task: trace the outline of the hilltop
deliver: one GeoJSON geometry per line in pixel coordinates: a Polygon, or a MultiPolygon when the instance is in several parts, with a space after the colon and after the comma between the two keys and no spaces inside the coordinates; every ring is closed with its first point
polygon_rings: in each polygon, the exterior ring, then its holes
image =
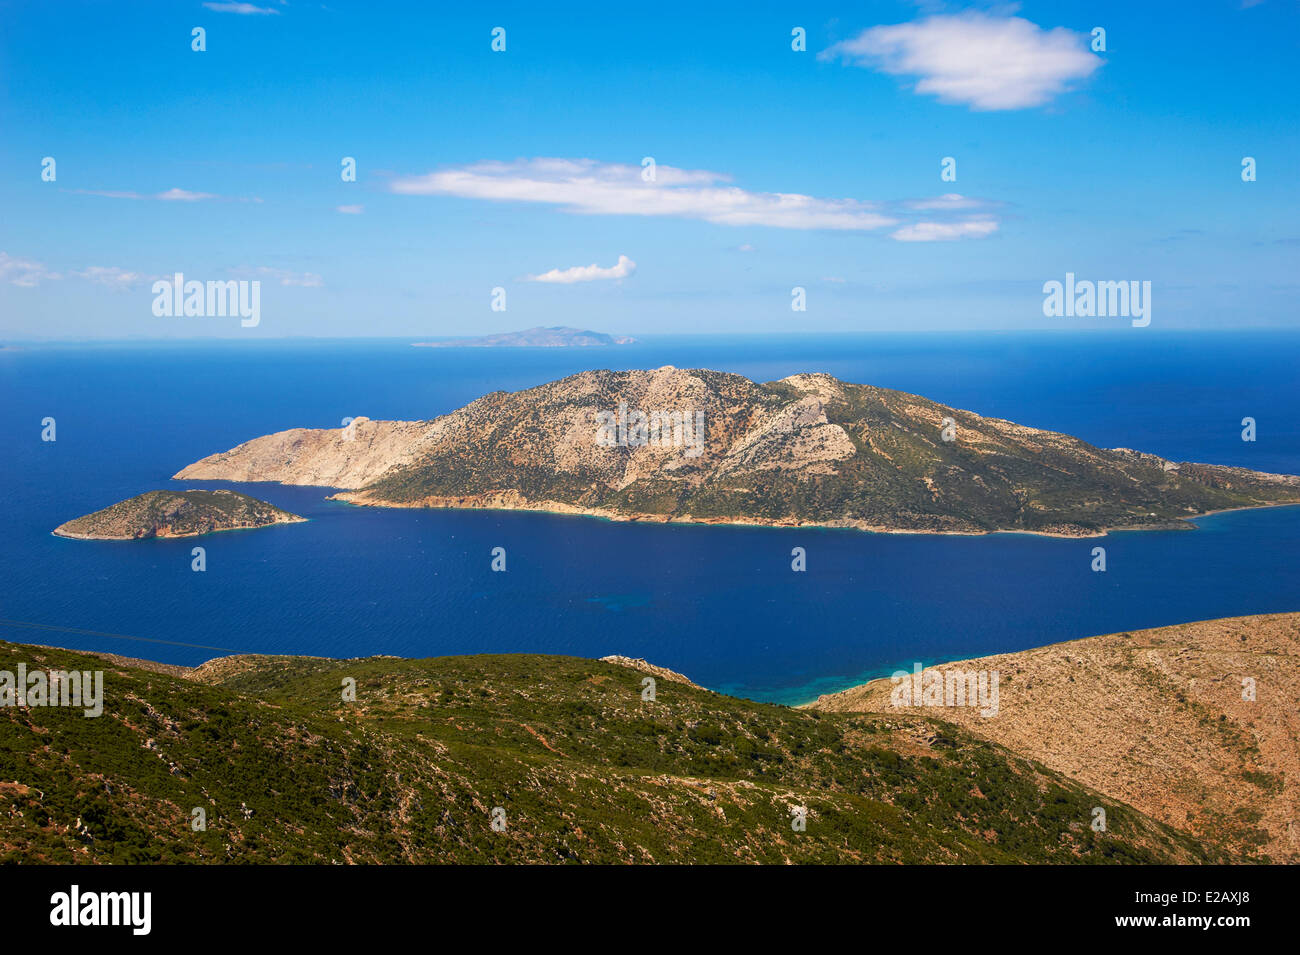
{"type": "Polygon", "coordinates": [[[415,343],[417,347],[594,347],[635,343],[636,339],[625,336],[614,336],[603,333],[563,326],[543,327],[539,326],[522,331],[495,334],[473,338],[415,343]]]}
{"type": "Polygon", "coordinates": [[[650,371],[588,371],[517,393],[493,392],[451,413],[426,421],[374,421],[360,417],[347,429],[294,429],[255,439],[181,469],[178,479],[282,482],[340,488],[338,498],[355,504],[404,507],[482,507],[560,511],[620,519],[849,527],[878,531],[982,533],[1004,530],[1075,536],[1097,535],[1113,528],[1187,528],[1186,518],[1223,509],[1300,502],[1300,477],[1170,460],[1125,448],[1101,449],[1073,437],[974,414],[907,393],[845,382],[824,374],[801,374],[761,385],[734,373],[666,367],[650,371]],[[649,418],[645,428],[603,429],[602,421],[631,419],[638,410],[649,418]]]}
{"type": "Polygon", "coordinates": [[[226,489],[213,490],[153,491],[144,493],[60,525],[52,532],[58,536],[81,539],[128,540],[197,536],[218,531],[263,527],[275,524],[301,522],[303,518],[246,495],[226,489]]]}
{"type": "Polygon", "coordinates": [[[123,659],[0,642],[0,669],[104,670],[104,715],[93,719],[72,708],[0,706],[0,862],[277,862],[292,863],[545,862],[1195,863],[1235,858],[963,729],[924,717],[816,713],[735,699],[672,680],[659,680],[655,702],[641,700],[643,670],[601,661],[542,655],[484,655],[415,660],[243,656],[217,659],[180,675],[123,659]],[[1108,832],[1093,832],[1089,822],[1097,805],[1107,810],[1108,832]],[[344,701],[341,686],[355,679],[355,702],[344,701]],[[806,811],[806,831],[791,827],[797,811],[806,811]],[[195,808],[204,809],[206,829],[193,828],[195,808]],[[491,825],[497,807],[505,812],[500,832],[491,825]]]}
{"type": "Polygon", "coordinates": [[[1000,672],[998,715],[985,719],[969,708],[894,707],[890,699],[894,684],[887,678],[820,698],[808,707],[822,712],[935,713],[971,732],[998,743],[1226,850],[1264,853],[1275,861],[1300,862],[1300,665],[1300,612],[1214,620],[1089,638],[1019,652],[939,665],[933,669],[1000,672]],[[1255,698],[1245,699],[1248,678],[1255,698]]]}

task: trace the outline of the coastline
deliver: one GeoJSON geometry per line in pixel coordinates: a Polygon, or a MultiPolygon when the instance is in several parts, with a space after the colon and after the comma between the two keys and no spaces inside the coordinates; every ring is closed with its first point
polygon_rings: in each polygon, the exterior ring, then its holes
{"type": "Polygon", "coordinates": [[[197,538],[225,532],[257,530],[280,525],[309,522],[309,518],[296,516],[292,519],[275,521],[265,524],[257,524],[218,528],[198,533],[176,534],[155,534],[142,537],[111,536],[82,534],[62,530],[66,525],[61,525],[50,532],[50,536],[73,540],[125,542],[148,540],[173,540],[197,538]]]}
{"type": "MultiPolygon", "coordinates": [[[[358,498],[359,491],[340,490],[325,499],[355,506],[396,509],[428,509],[530,512],[564,516],[585,517],[619,523],[639,523],[701,526],[762,527],[793,529],[854,530],[873,534],[984,537],[998,535],[1020,535],[1047,538],[1077,540],[1104,538],[1112,533],[1196,530],[1195,520],[1219,514],[1270,508],[1300,506],[1300,502],[1274,502],[1201,512],[1182,518],[1146,525],[1110,526],[1094,531],[1076,533],[1002,528],[991,530],[945,530],[896,527],[849,520],[830,522],[797,522],[758,518],[695,518],[689,515],[675,517],[658,514],[637,513],[631,514],[603,509],[583,508],[552,501],[527,502],[519,495],[517,501],[505,501],[519,492],[498,492],[502,497],[489,503],[474,502],[472,498],[438,498],[409,503],[383,502],[358,498]]],[[[244,483],[284,483],[280,482],[239,482],[244,483]]]]}

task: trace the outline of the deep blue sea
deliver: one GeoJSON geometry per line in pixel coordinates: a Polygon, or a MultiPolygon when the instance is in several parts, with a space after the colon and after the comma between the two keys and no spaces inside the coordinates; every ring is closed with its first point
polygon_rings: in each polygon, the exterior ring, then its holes
{"type": "Polygon", "coordinates": [[[533,513],[384,510],[326,502],[327,489],[252,485],[236,487],[312,519],[310,523],[173,541],[81,542],[50,536],[57,524],[143,491],[173,486],[168,477],[189,462],[262,434],[296,426],[337,427],[344,417],[423,419],[447,412],[493,389],[522,389],[590,367],[711,367],[766,381],[807,370],[908,391],[981,413],[1069,433],[1104,447],[1127,446],[1174,458],[1300,474],[1300,336],[1289,333],[1137,333],[966,334],[648,338],[635,345],[608,349],[424,349],[393,341],[42,345],[0,351],[0,620],[0,637],[194,664],[228,651],[349,656],[384,654],[412,656],[511,651],[646,657],[712,688],[767,701],[798,702],[902,667],[1032,647],[1089,635],[1230,615],[1300,610],[1300,506],[1230,513],[1200,519],[1194,532],[1122,532],[1100,540],[880,535],[856,531],[639,525],[533,513]],[[1108,572],[1091,572],[1091,548],[1106,546],[1108,572]],[[507,548],[508,572],[490,572],[490,551],[507,548]],[[807,573],[789,569],[793,546],[808,550],[807,573]],[[191,572],[190,550],[206,547],[207,571],[191,572]],[[1258,441],[1242,442],[1240,421],[1256,418],[1258,441]],[[56,418],[57,442],[41,441],[41,420],[56,418]]]}

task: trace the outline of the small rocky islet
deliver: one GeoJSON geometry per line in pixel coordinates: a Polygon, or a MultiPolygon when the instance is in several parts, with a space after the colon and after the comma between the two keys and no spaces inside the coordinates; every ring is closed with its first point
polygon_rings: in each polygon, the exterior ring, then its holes
{"type": "Polygon", "coordinates": [[[53,531],[56,536],[92,540],[138,540],[143,539],[193,537],[220,531],[257,528],[279,524],[302,522],[306,519],[247,495],[226,489],[208,490],[193,489],[180,491],[160,490],[147,492],[62,524],[53,531]]]}

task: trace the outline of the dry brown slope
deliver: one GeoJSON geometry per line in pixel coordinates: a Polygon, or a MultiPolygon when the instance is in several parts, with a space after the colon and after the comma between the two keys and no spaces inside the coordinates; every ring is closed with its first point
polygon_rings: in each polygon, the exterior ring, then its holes
{"type": "Polygon", "coordinates": [[[1021,652],[941,665],[936,669],[995,670],[1000,674],[999,712],[983,719],[974,708],[907,708],[891,706],[892,681],[884,679],[820,698],[808,707],[837,712],[910,712],[941,716],[1200,838],[1235,849],[1254,846],[1276,861],[1300,861],[1300,613],[1230,618],[1093,637],[1021,652]],[[1244,679],[1255,679],[1256,700],[1243,700],[1244,679]]]}

